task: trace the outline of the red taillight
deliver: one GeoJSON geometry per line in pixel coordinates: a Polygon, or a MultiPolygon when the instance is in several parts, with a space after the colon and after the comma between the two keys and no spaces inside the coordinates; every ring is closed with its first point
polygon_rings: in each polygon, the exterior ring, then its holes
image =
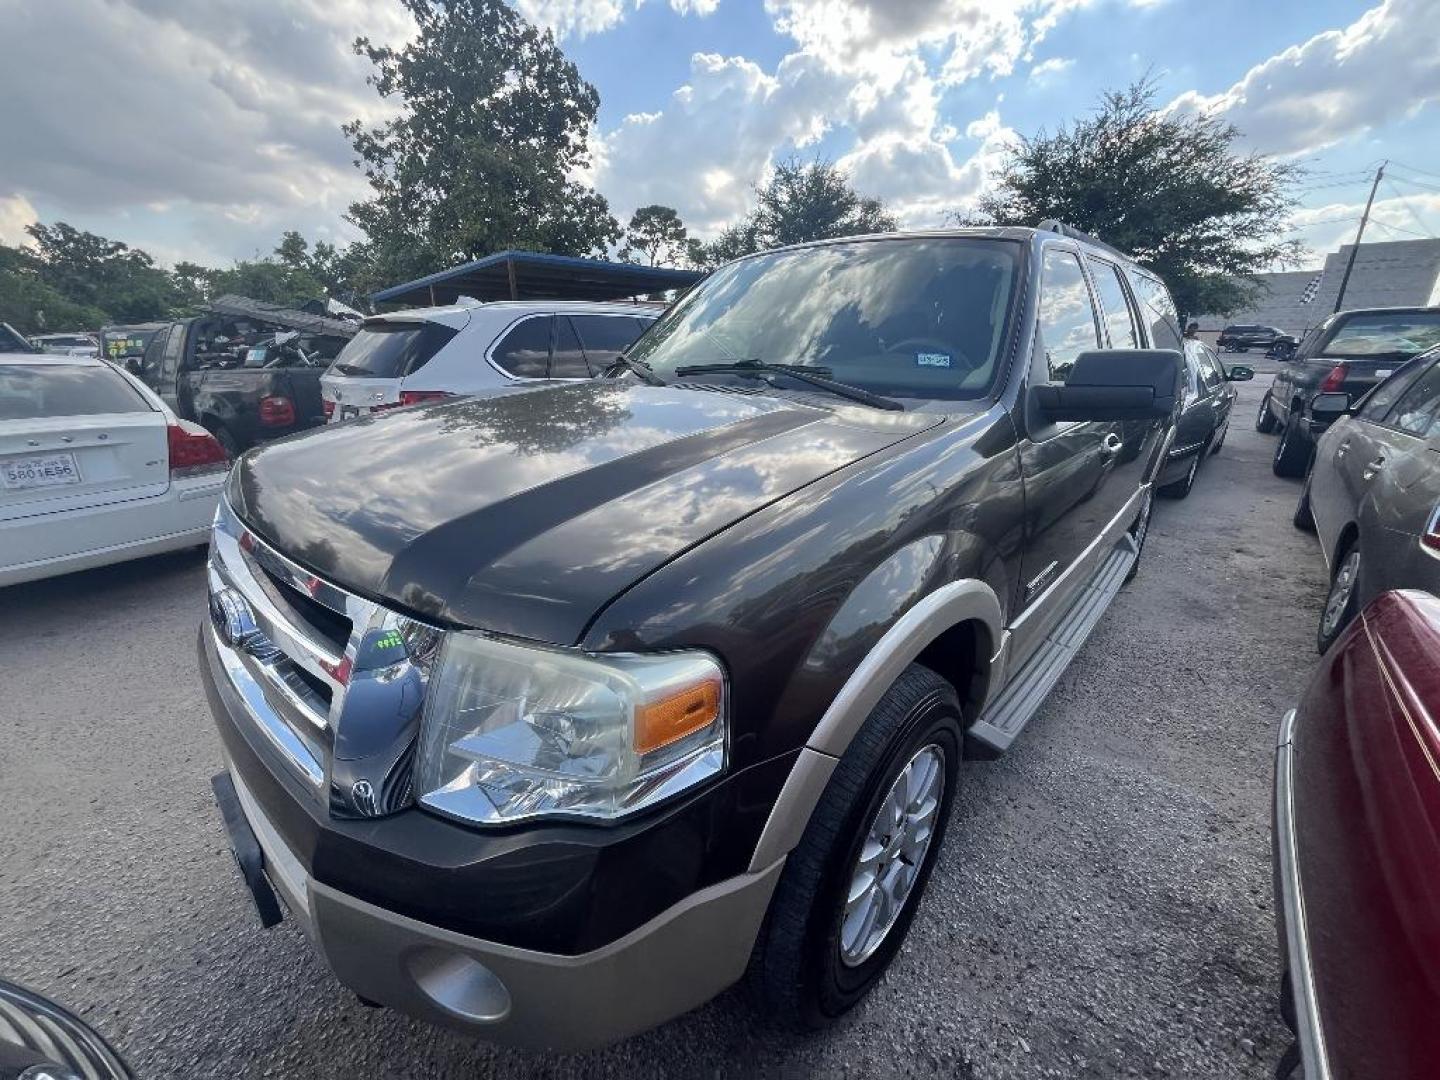
{"type": "Polygon", "coordinates": [[[399,395],[399,406],[407,406],[427,401],[437,400],[453,396],[451,393],[443,391],[402,390],[399,395]]]}
{"type": "Polygon", "coordinates": [[[271,395],[260,399],[258,420],[261,425],[270,427],[289,426],[295,424],[295,409],[291,399],[282,395],[271,395]]]}
{"type": "Polygon", "coordinates": [[[1422,547],[1435,554],[1440,555],[1440,505],[1432,514],[1425,531],[1421,536],[1420,540],[1422,547]]]}
{"type": "Polygon", "coordinates": [[[182,420],[170,424],[167,428],[169,471],[172,479],[225,470],[229,468],[229,457],[225,449],[213,435],[198,425],[182,420]]]}
{"type": "Polygon", "coordinates": [[[1319,391],[1323,393],[1341,392],[1345,381],[1349,373],[1347,364],[1340,363],[1335,365],[1322,381],[1319,386],[1319,391]]]}
{"type": "Polygon", "coordinates": [[[323,412],[327,421],[332,418],[335,408],[335,403],[329,400],[325,400],[322,402],[323,412]]]}

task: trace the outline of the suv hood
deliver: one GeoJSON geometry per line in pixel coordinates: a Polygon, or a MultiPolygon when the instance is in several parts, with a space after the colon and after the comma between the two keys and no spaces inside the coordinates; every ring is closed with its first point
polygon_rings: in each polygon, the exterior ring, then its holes
{"type": "Polygon", "coordinates": [[[577,643],[589,621],[608,600],[689,547],[806,484],[941,421],[936,414],[883,412],[861,407],[822,408],[793,399],[709,389],[660,387],[608,380],[430,404],[348,422],[264,447],[242,457],[233,470],[229,498],[241,519],[286,555],[345,588],[386,601],[443,624],[474,627],[557,643],[577,643]]]}

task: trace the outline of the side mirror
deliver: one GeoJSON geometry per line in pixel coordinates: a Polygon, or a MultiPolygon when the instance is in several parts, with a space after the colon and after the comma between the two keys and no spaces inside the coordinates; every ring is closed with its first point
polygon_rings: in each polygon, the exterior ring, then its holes
{"type": "Polygon", "coordinates": [[[1038,409],[1050,421],[1110,421],[1163,419],[1172,415],[1179,393],[1183,358],[1178,350],[1097,350],[1081,353],[1076,359],[1069,377],[1064,384],[1050,383],[1035,385],[1031,391],[1038,409]]]}
{"type": "Polygon", "coordinates": [[[1312,398],[1310,411],[1313,422],[1320,425],[1329,425],[1349,414],[1350,408],[1350,395],[1343,393],[1321,393],[1312,398]]]}
{"type": "Polygon", "coordinates": [[[1255,375],[1254,369],[1245,365],[1233,365],[1228,371],[1226,376],[1229,381],[1249,381],[1253,379],[1255,375]]]}

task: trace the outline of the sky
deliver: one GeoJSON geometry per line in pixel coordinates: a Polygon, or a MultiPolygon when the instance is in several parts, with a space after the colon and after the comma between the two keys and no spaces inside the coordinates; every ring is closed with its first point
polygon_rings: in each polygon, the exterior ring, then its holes
{"type": "MultiPolygon", "coordinates": [[[[586,174],[623,222],[637,206],[657,202],[676,207],[694,235],[709,237],[744,214],[774,161],[795,155],[839,162],[862,193],[883,198],[906,226],[930,227],[969,207],[992,179],[1009,142],[1085,115],[1102,92],[1150,74],[1166,108],[1215,111],[1244,132],[1243,147],[1308,167],[1291,233],[1321,254],[1352,237],[1376,165],[1389,158],[1367,240],[1440,236],[1440,0],[920,0],[512,0],[524,16],[551,29],[602,99],[586,174]]],[[[182,258],[218,266],[270,252],[285,229],[341,244],[355,237],[343,211],[367,190],[339,124],[353,118],[379,120],[387,108],[365,81],[370,65],[349,47],[356,35],[399,44],[414,30],[399,0],[0,0],[8,46],[0,80],[0,242],[18,243],[28,222],[61,220],[147,250],[165,265],[182,258]]]]}

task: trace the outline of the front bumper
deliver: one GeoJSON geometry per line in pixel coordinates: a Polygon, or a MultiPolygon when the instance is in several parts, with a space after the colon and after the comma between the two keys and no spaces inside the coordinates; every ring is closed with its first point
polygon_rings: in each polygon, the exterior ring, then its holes
{"type": "Polygon", "coordinates": [[[314,880],[286,847],[241,780],[233,782],[250,835],[262,853],[264,873],[342,983],[363,997],[432,1023],[447,1025],[498,1042],[529,1047],[574,1050],[605,1044],[654,1026],[698,1006],[740,979],[783,865],[783,858],[758,873],[741,875],[698,892],[617,941],[586,954],[566,956],[515,948],[445,930],[365,902],[314,880]]]}
{"type": "Polygon", "coordinates": [[[1293,797],[1296,711],[1292,709],[1282,719],[1278,734],[1275,761],[1272,844],[1278,934],[1291,988],[1293,1024],[1307,1080],[1328,1080],[1331,1075],[1326,1054],[1311,960],[1298,858],[1298,836],[1293,797]]]}
{"type": "Polygon", "coordinates": [[[602,1044],[661,1023],[709,999],[743,975],[784,860],[687,889],[678,877],[705,845],[694,816],[714,817],[727,804],[701,799],[632,829],[541,828],[486,834],[414,809],[366,821],[335,821],[278,766],[217,654],[218,643],[208,622],[200,631],[200,665],[245,828],[229,830],[240,862],[253,837],[263,874],[342,982],[362,997],[490,1040],[524,1046],[575,1049],[602,1044]],[[651,915],[647,906],[666,877],[680,897],[651,915]],[[473,926],[494,926],[512,939],[502,942],[473,926]],[[619,935],[602,932],[615,924],[626,929],[619,935]]]}

